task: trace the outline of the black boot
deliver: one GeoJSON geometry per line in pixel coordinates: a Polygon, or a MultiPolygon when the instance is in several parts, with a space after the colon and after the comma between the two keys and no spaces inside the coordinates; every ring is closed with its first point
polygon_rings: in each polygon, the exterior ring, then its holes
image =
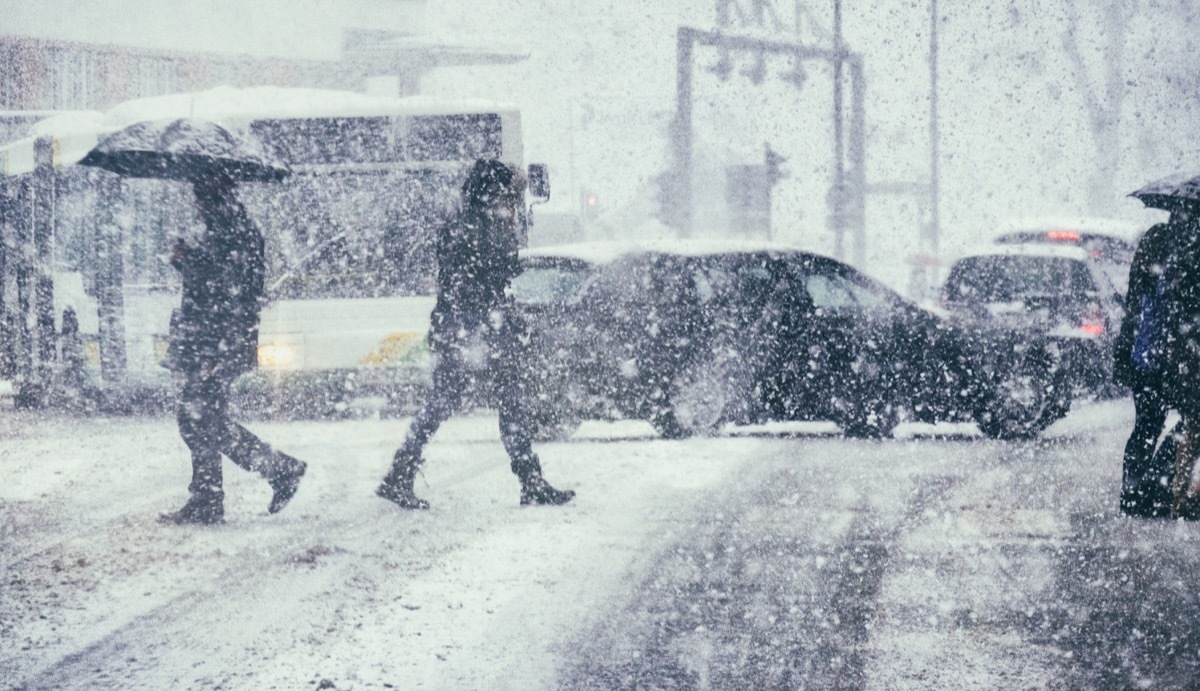
{"type": "Polygon", "coordinates": [[[224,522],[223,500],[223,490],[205,490],[192,493],[187,503],[176,512],[160,514],[159,522],[168,524],[183,525],[193,524],[206,525],[219,524],[224,522]]]}
{"type": "Polygon", "coordinates": [[[388,500],[405,509],[414,510],[422,510],[430,508],[428,502],[416,496],[414,492],[414,478],[421,461],[419,456],[398,451],[395,456],[390,471],[376,490],[377,496],[388,500]]]}
{"type": "Polygon", "coordinates": [[[268,513],[273,514],[283,509],[294,496],[298,488],[300,481],[306,470],[306,464],[285,454],[276,452],[281,470],[273,477],[268,480],[273,491],[273,495],[268,508],[268,513]]]}
{"type": "Polygon", "coordinates": [[[553,487],[538,473],[534,473],[521,477],[520,505],[562,505],[572,500],[576,493],[572,490],[559,490],[553,487]]]}

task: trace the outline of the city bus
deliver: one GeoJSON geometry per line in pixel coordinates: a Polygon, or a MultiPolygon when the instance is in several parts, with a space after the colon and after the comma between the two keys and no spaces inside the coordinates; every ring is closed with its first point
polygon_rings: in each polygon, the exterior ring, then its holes
{"type": "MultiPolygon", "coordinates": [[[[90,302],[74,309],[99,315],[96,334],[87,334],[89,378],[105,390],[169,390],[170,374],[162,368],[170,310],[179,300],[178,276],[168,265],[171,242],[180,235],[197,232],[199,221],[191,202],[190,184],[157,180],[130,180],[73,165],[103,133],[137,121],[173,117],[202,117],[254,133],[291,167],[293,174],[281,183],[247,183],[237,193],[267,241],[268,301],[261,318],[258,369],[234,385],[240,403],[285,413],[338,411],[364,400],[404,406],[428,381],[429,365],[425,341],[435,284],[434,234],[456,211],[461,183],[477,158],[496,158],[524,169],[520,114],[514,107],[483,101],[450,101],[427,97],[391,98],[336,91],[263,87],[220,90],[131,101],[107,112],[85,127],[51,136],[51,176],[57,189],[52,257],[44,257],[62,271],[78,271],[90,302]],[[124,360],[116,368],[111,353],[120,350],[124,360]]],[[[549,198],[545,165],[528,165],[531,203],[549,198]]],[[[48,135],[0,148],[0,156],[14,161],[48,135]]],[[[5,176],[39,175],[36,164],[29,171],[8,165],[5,176]]]]}

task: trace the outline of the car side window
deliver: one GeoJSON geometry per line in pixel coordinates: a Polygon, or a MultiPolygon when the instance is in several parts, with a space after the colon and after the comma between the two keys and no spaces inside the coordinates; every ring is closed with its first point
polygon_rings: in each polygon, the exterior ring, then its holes
{"type": "Polygon", "coordinates": [[[805,287],[813,306],[817,309],[833,314],[846,312],[852,310],[856,305],[854,298],[846,282],[841,277],[823,274],[812,274],[806,277],[805,287]]]}
{"type": "Polygon", "coordinates": [[[899,308],[894,298],[882,289],[862,279],[856,280],[852,277],[847,277],[847,285],[853,297],[861,308],[870,312],[882,314],[888,314],[899,308]]]}
{"type": "Polygon", "coordinates": [[[697,265],[693,270],[693,279],[699,300],[702,305],[707,305],[712,302],[727,299],[733,290],[734,282],[734,277],[726,267],[710,263],[697,265]]]}

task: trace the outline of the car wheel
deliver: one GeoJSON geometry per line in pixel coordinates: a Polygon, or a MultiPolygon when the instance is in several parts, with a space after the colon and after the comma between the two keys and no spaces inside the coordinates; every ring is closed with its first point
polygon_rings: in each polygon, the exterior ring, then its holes
{"type": "Polygon", "coordinates": [[[685,438],[697,435],[709,435],[715,433],[724,420],[726,411],[734,399],[734,379],[731,369],[718,360],[702,359],[687,366],[677,373],[670,384],[666,404],[650,420],[663,437],[673,439],[685,438]]]}
{"type": "Polygon", "coordinates": [[[900,419],[899,407],[888,399],[877,399],[872,401],[865,401],[851,407],[848,415],[842,422],[844,436],[852,438],[875,439],[887,438],[891,436],[900,419]]]}
{"type": "Polygon", "coordinates": [[[1057,372],[1053,358],[1043,351],[1032,351],[1018,361],[1004,368],[992,385],[992,391],[985,398],[985,404],[975,413],[976,421],[980,429],[986,436],[997,439],[1022,439],[1034,437],[1066,414],[1070,405],[1070,381],[1057,372]]]}

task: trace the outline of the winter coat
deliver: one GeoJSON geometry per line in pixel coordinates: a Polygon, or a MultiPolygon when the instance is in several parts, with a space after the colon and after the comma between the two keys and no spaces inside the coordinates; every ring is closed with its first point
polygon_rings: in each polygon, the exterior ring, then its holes
{"type": "Polygon", "coordinates": [[[1162,387],[1167,404],[1185,414],[1200,414],[1200,221],[1194,220],[1184,223],[1172,223],[1168,232],[1172,233],[1175,250],[1171,253],[1165,268],[1167,315],[1166,320],[1167,350],[1162,387]]]}
{"type": "Polygon", "coordinates": [[[207,231],[200,242],[177,244],[171,263],[181,272],[183,293],[180,307],[172,319],[171,368],[184,372],[212,371],[232,377],[255,368],[257,361],[259,316],[264,298],[265,263],[263,239],[258,229],[249,219],[243,206],[233,198],[229,197],[211,203],[198,205],[207,231]]]}
{"type": "Polygon", "coordinates": [[[1116,383],[1132,387],[1156,386],[1160,378],[1160,371],[1146,371],[1135,368],[1132,361],[1132,352],[1143,309],[1143,297],[1153,293],[1169,259],[1173,248],[1172,235],[1176,230],[1164,222],[1149,228],[1139,242],[1130,265],[1128,288],[1124,302],[1124,315],[1113,344],[1113,378],[1116,383]]]}
{"type": "Polygon", "coordinates": [[[519,240],[516,220],[493,215],[486,210],[468,207],[457,220],[443,226],[439,232],[436,249],[438,288],[437,301],[431,317],[430,341],[435,352],[443,347],[461,345],[480,333],[494,346],[494,335],[503,332],[510,333],[519,327],[507,293],[510,282],[520,271],[518,252],[519,240]]]}

